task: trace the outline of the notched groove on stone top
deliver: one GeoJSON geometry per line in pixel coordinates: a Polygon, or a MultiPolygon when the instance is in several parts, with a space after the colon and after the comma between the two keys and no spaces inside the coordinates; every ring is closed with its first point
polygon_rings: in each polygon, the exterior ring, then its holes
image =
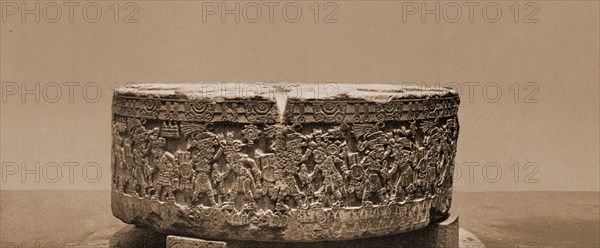
{"type": "Polygon", "coordinates": [[[448,89],[379,85],[314,84],[312,89],[301,88],[306,84],[266,84],[265,91],[260,91],[257,84],[229,84],[229,90],[221,90],[217,84],[173,85],[135,85],[117,89],[113,98],[112,214],[125,222],[149,227],[161,232],[208,239],[231,240],[293,241],[298,242],[352,239],[400,233],[418,229],[445,218],[450,207],[452,192],[452,175],[458,135],[458,94],[448,89]]]}
{"type": "MultiPolygon", "coordinates": [[[[295,121],[292,115],[299,114],[295,109],[299,105],[313,105],[319,101],[336,102],[344,104],[360,103],[377,105],[378,104],[390,104],[395,101],[405,102],[410,101],[420,101],[430,99],[450,99],[458,103],[458,94],[450,88],[432,87],[426,87],[410,85],[376,84],[363,85],[330,83],[322,84],[276,83],[200,83],[198,84],[136,84],[124,86],[115,90],[115,96],[122,97],[138,97],[168,101],[195,101],[221,103],[229,101],[252,102],[265,101],[275,105],[276,112],[270,113],[269,118],[278,123],[287,123],[295,121]]],[[[339,122],[346,121],[356,121],[356,118],[349,120],[339,117],[335,121],[339,122]]]]}

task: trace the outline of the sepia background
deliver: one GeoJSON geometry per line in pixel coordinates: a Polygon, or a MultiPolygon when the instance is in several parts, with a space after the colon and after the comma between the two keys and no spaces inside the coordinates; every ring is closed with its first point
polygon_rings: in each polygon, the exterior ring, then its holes
{"type": "MultiPolygon", "coordinates": [[[[592,247],[600,244],[598,217],[599,171],[600,55],[600,4],[596,1],[485,1],[481,2],[415,1],[155,1],[75,1],[72,17],[64,2],[30,1],[0,1],[0,72],[1,90],[0,117],[2,196],[0,210],[2,220],[0,240],[21,241],[41,240],[47,242],[57,228],[40,223],[84,219],[84,230],[97,230],[120,222],[110,215],[108,192],[110,188],[110,113],[112,90],[115,86],[132,83],[239,82],[283,82],[411,83],[447,86],[457,89],[461,96],[459,119],[461,127],[458,144],[455,206],[461,214],[461,223],[489,244],[504,242],[510,237],[524,244],[543,245],[554,237],[558,245],[592,247]],[[514,221],[501,217],[485,220],[491,213],[513,217],[528,224],[510,234],[501,230],[514,221]],[[93,219],[84,213],[71,218],[74,209],[95,209],[91,205],[109,213],[93,219]],[[40,219],[38,212],[50,209],[62,217],[40,219]],[[24,9],[35,9],[39,3],[39,13],[23,14],[24,9]],[[25,229],[40,228],[34,238],[25,229]],[[268,3],[276,7],[269,21],[268,3]],[[423,9],[435,9],[437,3],[439,16],[423,9]],[[539,225],[545,225],[550,231],[540,233],[539,225]],[[560,243],[566,236],[574,240],[570,243],[560,243]],[[503,222],[498,227],[484,224],[503,222]],[[61,9],[61,15],[56,15],[56,5],[61,9]],[[105,198],[89,197],[96,193],[105,198]]],[[[74,239],[91,239],[88,232],[74,239]]],[[[58,236],[58,242],[74,238],[58,236]]]]}

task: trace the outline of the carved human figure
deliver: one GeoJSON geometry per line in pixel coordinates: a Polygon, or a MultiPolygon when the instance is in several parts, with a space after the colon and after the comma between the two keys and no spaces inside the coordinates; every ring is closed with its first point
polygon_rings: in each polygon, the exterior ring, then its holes
{"type": "Polygon", "coordinates": [[[125,156],[125,152],[123,146],[124,142],[124,138],[120,134],[119,128],[120,130],[119,123],[113,122],[112,133],[112,152],[111,161],[113,172],[112,181],[112,185],[119,189],[121,187],[125,180],[123,173],[126,167],[125,156]]]}
{"type": "Polygon", "coordinates": [[[122,170],[122,174],[119,187],[120,191],[127,193],[129,187],[131,191],[135,191],[135,185],[133,177],[134,169],[134,164],[132,143],[133,143],[131,137],[125,137],[123,141],[123,154],[125,162],[123,164],[122,170]]]}
{"type": "Polygon", "coordinates": [[[358,145],[360,150],[366,151],[366,156],[362,159],[360,163],[365,169],[365,178],[363,181],[363,188],[362,205],[372,205],[371,196],[372,193],[377,193],[380,199],[384,199],[386,190],[383,183],[388,177],[387,163],[386,158],[390,155],[390,151],[385,148],[384,144],[386,144],[387,140],[380,131],[372,134],[376,139],[366,141],[358,145]]]}
{"type": "Polygon", "coordinates": [[[254,159],[251,158],[246,154],[240,151],[244,145],[240,140],[234,139],[233,134],[230,132],[225,134],[220,143],[223,148],[223,152],[226,163],[225,168],[223,172],[214,172],[212,177],[224,178],[232,175],[234,179],[233,186],[227,191],[227,202],[223,203],[229,208],[234,205],[236,205],[237,196],[240,194],[244,195],[242,207],[244,203],[254,203],[255,198],[259,195],[262,188],[261,182],[255,179],[262,177],[261,171],[254,159]]]}
{"type": "Polygon", "coordinates": [[[146,149],[148,150],[147,154],[148,158],[145,164],[146,167],[144,171],[144,178],[148,189],[153,189],[155,180],[156,180],[155,176],[157,168],[157,164],[160,158],[163,154],[164,148],[160,148],[156,149],[152,144],[156,144],[159,138],[160,128],[154,128],[146,132],[145,136],[147,137],[148,148],[146,149]]]}
{"type": "MultiPolygon", "coordinates": [[[[169,152],[164,151],[157,165],[158,169],[158,174],[155,187],[156,187],[154,195],[153,194],[152,199],[160,200],[164,198],[168,201],[174,201],[175,199],[173,194],[172,181],[174,179],[175,171],[175,166],[176,160],[174,155],[169,152]]],[[[164,138],[160,138],[158,142],[164,142],[164,138]]]]}
{"type": "Polygon", "coordinates": [[[179,176],[179,182],[178,189],[181,191],[190,192],[194,189],[192,179],[194,175],[194,171],[191,160],[189,152],[177,151],[177,157],[178,165],[176,177],[179,176]]]}
{"type": "Polygon", "coordinates": [[[309,172],[306,164],[302,164],[300,170],[298,174],[301,184],[301,188],[303,189],[305,196],[306,194],[307,200],[309,202],[313,200],[315,189],[314,185],[312,182],[312,178],[310,172],[309,172]]]}
{"type": "Polygon", "coordinates": [[[402,166],[402,170],[394,187],[396,194],[396,199],[401,202],[407,200],[412,196],[412,192],[414,188],[413,184],[415,179],[413,169],[409,166],[402,166]]]}
{"type": "MultiPolygon", "coordinates": [[[[284,99],[285,109],[276,108],[282,101],[263,94],[237,98],[206,96],[207,89],[171,86],[158,92],[136,86],[116,95],[113,107],[113,169],[118,176],[113,178],[113,187],[120,191],[113,194],[115,215],[129,223],[158,227],[164,232],[181,233],[195,237],[294,242],[305,241],[344,240],[364,236],[378,236],[414,230],[439,220],[436,215],[445,214],[450,205],[452,178],[458,126],[454,117],[457,98],[440,90],[420,90],[413,95],[409,89],[394,90],[374,88],[343,92],[329,97],[293,97],[284,99]],[[136,204],[160,206],[160,209],[140,208],[136,204]],[[173,218],[166,218],[160,211],[174,213],[173,218]],[[177,201],[177,205],[158,201],[177,201]],[[155,199],[149,202],[137,196],[155,199]]],[[[290,93],[285,89],[277,88],[277,92],[290,93]]]]}
{"type": "Polygon", "coordinates": [[[265,189],[269,192],[271,199],[276,201],[274,206],[281,212],[285,212],[289,207],[285,202],[287,198],[293,198],[296,204],[301,208],[306,208],[306,196],[299,188],[296,177],[299,171],[299,167],[301,163],[307,160],[308,155],[302,153],[302,148],[306,146],[305,137],[299,133],[295,132],[288,127],[278,125],[274,125],[268,132],[273,141],[269,148],[274,151],[275,157],[272,168],[275,170],[273,174],[275,180],[271,188],[265,189]]]}
{"type": "Polygon", "coordinates": [[[218,205],[215,197],[215,193],[210,176],[212,172],[214,183],[218,183],[223,180],[222,176],[216,171],[216,161],[221,157],[223,150],[219,145],[217,137],[214,133],[206,131],[207,132],[200,132],[193,135],[191,141],[188,145],[187,149],[191,154],[191,164],[193,168],[193,175],[192,179],[193,185],[192,201],[194,204],[202,202],[202,196],[206,195],[211,205],[214,206],[218,205]]]}
{"type": "Polygon", "coordinates": [[[257,196],[257,187],[253,176],[249,169],[243,166],[236,165],[231,168],[231,172],[235,174],[235,179],[231,188],[228,193],[228,204],[234,204],[240,194],[244,196],[242,205],[254,205],[254,201],[257,196]]]}
{"type": "Polygon", "coordinates": [[[287,197],[292,197],[296,203],[301,208],[305,208],[305,201],[303,198],[304,194],[300,190],[296,181],[295,176],[297,172],[297,166],[295,166],[295,162],[286,162],[282,163],[283,159],[278,162],[286,165],[282,168],[279,168],[278,172],[276,172],[276,176],[278,179],[275,183],[275,187],[277,191],[276,204],[280,206],[280,208],[287,208],[287,206],[284,202],[287,197]]]}
{"type": "Polygon", "coordinates": [[[147,189],[147,185],[145,179],[145,175],[144,168],[146,167],[147,161],[145,157],[142,149],[139,145],[132,149],[134,160],[133,158],[134,163],[133,172],[134,177],[137,184],[137,189],[136,194],[142,197],[146,196],[147,189]]]}
{"type": "Polygon", "coordinates": [[[146,177],[148,165],[148,161],[147,156],[149,149],[147,132],[145,128],[142,124],[141,120],[137,119],[131,119],[130,121],[131,125],[130,130],[132,141],[130,146],[130,150],[132,170],[133,177],[136,183],[134,189],[134,195],[142,197],[146,197],[149,189],[146,181],[146,177]]]}
{"type": "Polygon", "coordinates": [[[313,150],[313,158],[315,162],[314,170],[311,174],[311,178],[318,172],[320,173],[323,179],[322,185],[315,193],[320,200],[321,203],[324,203],[326,199],[324,198],[333,198],[332,201],[331,206],[337,207],[341,206],[342,194],[339,188],[343,183],[343,179],[334,162],[343,162],[340,160],[334,160],[334,156],[328,156],[325,150],[319,149],[313,150]]]}
{"type": "MultiPolygon", "coordinates": [[[[415,177],[414,169],[417,162],[416,153],[418,148],[416,143],[413,140],[414,136],[414,130],[407,129],[403,126],[399,129],[394,129],[391,135],[392,137],[389,141],[389,147],[391,152],[390,157],[393,157],[391,167],[388,173],[390,176],[387,187],[391,194],[390,196],[395,201],[406,201],[407,199],[412,197],[413,185],[415,177]],[[399,172],[399,175],[393,179],[393,175],[399,172]]],[[[415,122],[411,123],[411,129],[416,126],[415,122]]]]}

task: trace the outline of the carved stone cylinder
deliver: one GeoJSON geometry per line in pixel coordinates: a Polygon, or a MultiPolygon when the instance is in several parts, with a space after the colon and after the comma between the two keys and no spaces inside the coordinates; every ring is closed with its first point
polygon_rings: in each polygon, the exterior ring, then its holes
{"type": "Polygon", "coordinates": [[[264,84],[203,83],[188,85],[134,85],[117,89],[113,97],[112,148],[112,211],[115,216],[125,222],[147,227],[163,233],[215,240],[241,240],[293,242],[344,240],[396,234],[422,228],[433,222],[445,219],[451,204],[453,171],[459,127],[457,117],[459,96],[448,88],[430,88],[387,85],[297,84],[264,84]]]}

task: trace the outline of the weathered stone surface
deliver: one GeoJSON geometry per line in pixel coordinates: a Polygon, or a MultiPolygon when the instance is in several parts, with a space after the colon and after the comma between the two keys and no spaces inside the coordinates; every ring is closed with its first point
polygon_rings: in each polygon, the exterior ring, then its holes
{"type": "Polygon", "coordinates": [[[404,87],[389,85],[365,85],[363,90],[356,86],[335,84],[311,85],[312,90],[297,90],[307,85],[277,84],[238,84],[225,90],[212,84],[190,85],[139,85],[118,89],[113,98],[113,185],[112,204],[113,214],[125,222],[147,227],[165,233],[214,240],[309,241],[348,240],[401,233],[426,227],[429,223],[445,219],[451,203],[452,176],[458,131],[458,94],[447,89],[404,87]]]}

